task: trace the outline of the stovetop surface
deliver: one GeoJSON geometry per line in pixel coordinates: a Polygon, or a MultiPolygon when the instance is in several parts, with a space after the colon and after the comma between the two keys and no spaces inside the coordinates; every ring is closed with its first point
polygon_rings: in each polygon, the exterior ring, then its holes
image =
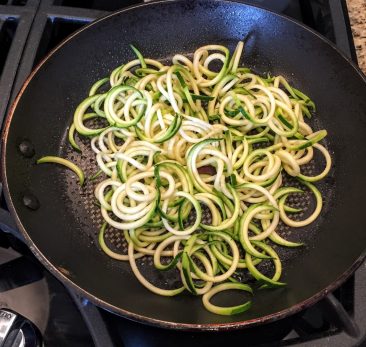
{"type": "MultiPolygon", "coordinates": [[[[3,268],[1,264],[14,259],[7,276],[0,277],[0,305],[12,307],[35,321],[44,334],[45,346],[155,346],[187,346],[212,346],[233,343],[257,346],[352,346],[361,345],[366,338],[366,265],[365,262],[356,273],[334,293],[312,307],[292,317],[252,329],[225,333],[192,333],[169,331],[141,325],[127,320],[97,308],[73,293],[69,292],[38,263],[22,243],[10,235],[0,232],[0,274],[3,268]],[[23,265],[34,272],[34,283],[25,283],[20,279],[10,278],[12,272],[21,271],[23,265]],[[21,301],[17,299],[19,295],[23,297],[29,295],[34,307],[21,308],[21,301]],[[43,302],[40,308],[38,302],[43,302]]],[[[137,0],[118,1],[106,0],[0,0],[0,124],[25,79],[37,63],[53,48],[67,36],[91,21],[119,8],[142,2],[137,0]]],[[[245,2],[265,7],[284,14],[304,23],[319,32],[337,45],[342,51],[356,62],[356,57],[345,2],[341,0],[253,0],[245,2]]]]}

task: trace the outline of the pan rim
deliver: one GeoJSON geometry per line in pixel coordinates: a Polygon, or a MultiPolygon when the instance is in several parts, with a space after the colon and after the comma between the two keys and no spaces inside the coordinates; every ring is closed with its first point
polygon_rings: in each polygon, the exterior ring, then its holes
{"type": "MultiPolygon", "coordinates": [[[[12,119],[18,104],[22,96],[28,85],[36,74],[49,59],[68,42],[80,33],[101,22],[109,18],[134,9],[138,9],[142,7],[186,2],[183,0],[161,0],[153,2],[130,6],[109,14],[94,21],[84,26],[66,38],[46,55],[36,66],[25,81],[11,106],[4,122],[4,128],[2,134],[1,165],[1,174],[6,202],[13,217],[27,245],[32,252],[51,273],[65,284],[73,289],[79,294],[98,306],[124,317],[138,322],[163,328],[191,331],[201,331],[234,330],[271,322],[295,314],[304,308],[316,303],[341,285],[361,264],[366,256],[366,250],[357,258],[351,266],[332,283],[307,299],[300,302],[286,309],[261,317],[242,321],[227,323],[208,323],[202,324],[170,322],[137,314],[118,307],[98,298],[79,286],[72,280],[67,277],[49,261],[33,242],[23,225],[14,206],[8,184],[6,166],[7,141],[12,119]]],[[[260,6],[256,6],[237,0],[198,0],[202,2],[233,3],[240,4],[250,7],[259,8],[276,16],[291,22],[314,35],[336,51],[355,71],[366,84],[366,77],[357,65],[348,57],[332,42],[304,24],[287,16],[264,8],[260,6]]]]}

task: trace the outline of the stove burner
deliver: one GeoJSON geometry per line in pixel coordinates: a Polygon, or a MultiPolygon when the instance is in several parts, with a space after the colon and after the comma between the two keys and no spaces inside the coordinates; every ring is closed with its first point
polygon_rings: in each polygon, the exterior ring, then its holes
{"type": "Polygon", "coordinates": [[[62,284],[55,279],[52,275],[45,271],[41,264],[26,251],[23,255],[8,246],[11,244],[14,248],[23,249],[24,245],[20,242],[9,236],[7,237],[0,233],[0,309],[8,309],[21,315],[37,326],[43,336],[45,347],[64,346],[86,347],[93,346],[92,339],[79,311],[75,302],[75,298],[72,299],[62,284]]]}
{"type": "Polygon", "coordinates": [[[46,328],[49,316],[49,306],[44,303],[49,303],[49,293],[47,283],[42,273],[39,268],[33,272],[37,278],[29,278],[29,284],[22,285],[17,278],[17,272],[22,268],[29,271],[29,270],[32,265],[29,265],[30,261],[24,260],[25,258],[15,251],[11,249],[0,248],[0,271],[1,275],[0,282],[0,308],[7,308],[19,313],[31,321],[44,333],[46,328]],[[9,264],[9,271],[5,271],[5,264],[9,264]],[[21,262],[15,263],[14,260],[22,260],[21,262]]]}

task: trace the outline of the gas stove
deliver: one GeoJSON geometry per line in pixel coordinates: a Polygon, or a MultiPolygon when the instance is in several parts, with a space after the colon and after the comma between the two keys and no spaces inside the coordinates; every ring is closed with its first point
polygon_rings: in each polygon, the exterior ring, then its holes
{"type": "MultiPolygon", "coordinates": [[[[0,307],[18,312],[36,325],[46,347],[51,346],[148,346],[212,346],[234,343],[249,346],[362,346],[366,340],[366,263],[362,264],[353,276],[337,290],[318,303],[291,317],[258,327],[232,332],[193,333],[160,329],[135,323],[98,308],[64,286],[41,266],[18,236],[9,233],[7,226],[13,224],[2,197],[0,203],[0,300],[0,307]]],[[[53,48],[66,37],[86,24],[117,9],[142,2],[137,0],[0,0],[0,123],[1,125],[9,107],[32,68],[53,48]]],[[[286,15],[306,24],[332,41],[348,56],[357,63],[345,0],[252,0],[245,3],[261,6],[286,15]]],[[[26,337],[19,332],[19,347],[26,337]]],[[[3,331],[0,323],[0,345],[3,331]]]]}

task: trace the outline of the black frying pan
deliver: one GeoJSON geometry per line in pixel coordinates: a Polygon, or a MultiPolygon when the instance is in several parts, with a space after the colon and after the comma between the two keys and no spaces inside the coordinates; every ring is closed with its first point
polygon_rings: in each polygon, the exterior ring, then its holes
{"type": "MultiPolygon", "coordinates": [[[[137,6],[116,13],[93,23],[67,39],[41,63],[26,82],[8,116],[2,140],[2,167],[6,198],[12,213],[30,248],[49,270],[64,282],[101,307],[135,320],[170,328],[193,329],[229,329],[271,321],[295,312],[315,302],[341,284],[361,264],[366,246],[366,234],[363,222],[366,187],[365,183],[366,85],[365,76],[330,43],[310,30],[282,16],[257,8],[233,2],[217,1],[170,1],[137,6]],[[81,158],[71,151],[65,137],[76,106],[85,96],[93,81],[108,75],[115,66],[133,58],[128,43],[135,43],[145,56],[164,59],[177,52],[190,53],[202,45],[212,43],[228,45],[232,49],[242,37],[247,37],[244,64],[259,73],[281,74],[316,102],[318,112],[314,126],[328,129],[329,146],[333,159],[333,168],[330,175],[320,187],[325,197],[325,205],[321,217],[311,227],[296,231],[294,238],[304,240],[308,246],[301,251],[284,252],[284,267],[283,280],[289,284],[286,288],[256,292],[252,309],[244,314],[230,317],[217,316],[206,311],[201,304],[201,299],[187,294],[174,298],[164,298],[151,293],[138,282],[129,269],[129,265],[111,260],[97,246],[96,237],[101,221],[98,210],[92,206],[92,184],[80,189],[72,173],[54,165],[35,167],[35,160],[44,155],[59,155],[79,162],[89,174],[95,169],[95,163],[89,163],[88,151],[81,158]]],[[[122,251],[123,243],[113,231],[109,236],[113,245],[122,251]]],[[[156,282],[165,280],[155,275],[156,282]]],[[[153,274],[144,270],[149,277],[153,274]]]]}

